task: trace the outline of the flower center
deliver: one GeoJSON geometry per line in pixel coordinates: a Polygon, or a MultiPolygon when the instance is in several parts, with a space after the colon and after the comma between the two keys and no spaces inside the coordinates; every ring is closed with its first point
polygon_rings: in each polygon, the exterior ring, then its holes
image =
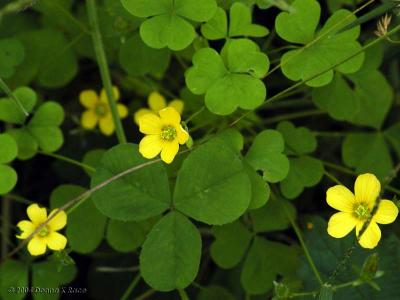
{"type": "Polygon", "coordinates": [[[368,219],[370,215],[370,211],[368,207],[365,203],[357,203],[359,204],[355,204],[354,208],[354,212],[355,216],[359,219],[364,220],[368,219]]]}
{"type": "Polygon", "coordinates": [[[47,236],[49,234],[49,230],[48,230],[47,226],[45,226],[38,232],[38,236],[43,237],[47,236]]]}
{"type": "Polygon", "coordinates": [[[161,133],[161,137],[162,139],[167,141],[171,141],[175,139],[177,135],[176,129],[172,126],[169,125],[162,128],[161,133]]]}
{"type": "Polygon", "coordinates": [[[108,112],[108,108],[106,104],[104,103],[100,103],[96,105],[95,112],[99,117],[104,117],[108,112]]]}

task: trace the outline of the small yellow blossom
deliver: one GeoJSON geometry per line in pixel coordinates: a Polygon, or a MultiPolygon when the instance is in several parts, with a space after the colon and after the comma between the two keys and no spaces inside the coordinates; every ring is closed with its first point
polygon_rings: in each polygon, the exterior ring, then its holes
{"type": "Polygon", "coordinates": [[[150,109],[144,108],[138,110],[134,115],[134,120],[137,125],[139,125],[139,118],[144,115],[149,113],[152,114],[157,115],[160,110],[165,108],[167,107],[173,107],[180,114],[182,114],[184,106],[184,102],[178,99],[175,99],[168,103],[168,106],[166,100],[162,95],[157,92],[153,92],[149,95],[148,100],[148,105],[150,109]]]}
{"type": "Polygon", "coordinates": [[[161,159],[168,164],[171,163],[178,152],[179,148],[179,144],[184,145],[189,138],[189,134],[181,127],[181,116],[173,107],[168,107],[159,111],[158,115],[152,113],[143,115],[139,119],[139,131],[147,135],[141,140],[139,147],[139,152],[146,158],[150,159],[156,157],[161,151],[161,159]]]}
{"type": "MultiPolygon", "coordinates": [[[[328,189],[327,194],[327,203],[332,207],[340,211],[332,216],[329,221],[327,231],[332,237],[341,238],[345,236],[355,228],[357,237],[364,224],[371,218],[371,214],[376,201],[380,194],[381,186],[379,180],[372,174],[367,173],[357,177],[354,188],[355,194],[342,185],[337,185],[328,189]]],[[[359,242],[362,247],[371,249],[376,247],[381,237],[381,231],[377,224],[388,224],[394,222],[398,214],[398,208],[391,200],[381,200],[378,208],[376,212],[373,216],[365,232],[363,233],[359,242]]]]}
{"type": "MultiPolygon", "coordinates": [[[[64,249],[67,243],[67,238],[56,231],[60,230],[65,227],[67,220],[67,214],[63,211],[61,211],[53,218],[36,234],[32,238],[29,242],[27,247],[29,252],[32,256],[36,256],[44,254],[46,251],[46,247],[52,250],[58,251],[64,249]]],[[[53,210],[47,218],[47,213],[46,208],[41,208],[36,204],[31,204],[27,209],[27,214],[30,220],[22,220],[16,226],[21,230],[22,234],[15,236],[20,239],[26,239],[41,225],[57,211],[57,209],[53,210]]]]}
{"type": "MultiPolygon", "coordinates": [[[[91,130],[95,128],[98,123],[99,125],[100,131],[105,135],[109,136],[113,134],[115,130],[115,126],[113,120],[112,114],[108,102],[106,93],[103,88],[99,97],[97,93],[93,90],[85,90],[80,93],[80,102],[87,110],[82,114],[81,121],[82,126],[86,129],[91,130]]],[[[118,103],[117,108],[119,116],[122,119],[128,117],[128,109],[125,105],[118,103]]],[[[117,87],[113,87],[114,95],[118,102],[120,95],[119,91],[117,87]]]]}

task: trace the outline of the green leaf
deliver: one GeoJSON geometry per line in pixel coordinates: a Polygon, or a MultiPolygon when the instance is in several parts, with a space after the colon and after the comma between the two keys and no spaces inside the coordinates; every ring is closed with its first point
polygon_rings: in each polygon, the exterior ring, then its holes
{"type": "Polygon", "coordinates": [[[205,103],[208,109],[215,114],[226,115],[233,113],[239,107],[245,109],[253,109],[257,107],[265,100],[266,94],[266,89],[263,83],[260,79],[267,73],[269,66],[269,61],[267,56],[259,50],[258,46],[252,41],[245,39],[240,39],[236,40],[232,40],[226,44],[221,53],[222,57],[214,50],[210,48],[204,48],[197,51],[193,57],[193,66],[187,70],[185,75],[186,79],[186,83],[190,91],[197,95],[205,94],[205,103]]]}
{"type": "Polygon", "coordinates": [[[208,286],[200,291],[199,296],[195,299],[200,300],[222,300],[220,299],[227,300],[234,300],[236,299],[229,291],[224,288],[220,286],[212,285],[213,286],[208,286]]]}
{"type": "Polygon", "coordinates": [[[249,7],[244,4],[238,2],[233,4],[230,10],[230,15],[229,36],[232,37],[242,36],[261,37],[268,35],[268,29],[263,26],[255,24],[252,24],[252,20],[251,11],[249,7]]]}
{"type": "Polygon", "coordinates": [[[26,160],[31,158],[37,153],[39,146],[36,140],[30,133],[26,128],[21,128],[17,129],[11,129],[6,132],[11,135],[15,140],[17,142],[18,148],[18,159],[22,160],[26,160]]]}
{"type": "Polygon", "coordinates": [[[310,80],[305,83],[313,87],[323,86],[328,84],[333,80],[335,70],[342,73],[349,74],[358,71],[361,67],[364,60],[364,52],[334,68],[335,65],[346,60],[358,52],[362,49],[361,45],[356,41],[360,32],[360,26],[356,26],[349,30],[341,32],[339,30],[354,21],[356,17],[346,10],[338,10],[330,17],[322,28],[318,33],[314,32],[319,22],[320,10],[320,6],[318,2],[314,0],[296,0],[293,4],[294,9],[291,13],[284,12],[280,13],[276,20],[276,26],[278,35],[290,42],[294,42],[302,44],[307,44],[313,40],[318,38],[318,41],[305,48],[288,51],[283,55],[281,60],[282,70],[285,76],[294,81],[303,80],[310,80]],[[319,74],[326,70],[330,70],[311,80],[310,78],[319,74]],[[329,31],[329,35],[325,33],[329,31]]]}
{"type": "MultiPolygon", "coordinates": [[[[95,149],[87,152],[84,156],[82,162],[96,169],[100,163],[102,157],[106,151],[107,150],[101,149],[95,149]]],[[[83,170],[90,176],[94,175],[93,174],[93,172],[89,171],[86,169],[83,170]]]]}
{"type": "Polygon", "coordinates": [[[282,135],[278,131],[272,130],[264,130],[256,136],[251,147],[245,157],[246,161],[256,170],[262,170],[264,173],[264,178],[269,182],[278,182],[284,179],[287,175],[289,171],[289,159],[282,153],[284,150],[284,141],[282,135]]]}
{"type": "Polygon", "coordinates": [[[378,132],[376,133],[360,133],[347,135],[342,145],[342,152],[343,162],[348,166],[354,168],[357,173],[364,173],[369,172],[374,174],[381,180],[385,178],[393,168],[393,162],[386,142],[383,134],[378,132]]]}
{"type": "Polygon", "coordinates": [[[0,39],[0,78],[9,78],[13,75],[15,71],[15,67],[23,62],[25,54],[25,50],[23,46],[19,40],[12,38],[5,39],[0,39]]]}
{"type": "Polygon", "coordinates": [[[384,133],[385,137],[391,145],[395,150],[399,158],[400,156],[400,123],[396,123],[385,131],[384,133]]]}
{"type": "Polygon", "coordinates": [[[151,229],[154,223],[154,220],[147,220],[139,222],[125,222],[114,220],[110,220],[107,229],[106,238],[108,243],[111,247],[117,251],[126,253],[135,251],[142,245],[145,240],[147,235],[151,229]]]}
{"type": "Polygon", "coordinates": [[[192,24],[186,20],[201,22],[207,21],[212,18],[217,8],[215,0],[179,0],[173,1],[165,0],[161,1],[147,0],[138,0],[136,1],[122,0],[123,6],[132,14],[136,16],[145,18],[150,17],[143,22],[140,28],[140,34],[144,42],[149,46],[153,48],[160,49],[166,47],[176,51],[185,49],[192,43],[195,37],[195,31],[192,24]]]}
{"type": "Polygon", "coordinates": [[[297,158],[290,158],[290,170],[288,175],[280,184],[280,188],[282,193],[286,198],[293,199],[300,195],[306,187],[310,187],[314,186],[320,182],[322,178],[324,173],[324,169],[323,165],[321,161],[315,158],[308,156],[301,156],[297,158]]]}
{"type": "Polygon", "coordinates": [[[11,167],[7,165],[4,165],[0,164],[0,195],[2,195],[6,194],[12,190],[15,186],[17,182],[18,176],[15,170],[11,167]]]}
{"type": "Polygon", "coordinates": [[[296,216],[296,211],[294,206],[285,199],[279,199],[274,196],[269,200],[267,204],[260,208],[256,210],[251,211],[250,214],[254,231],[259,232],[266,232],[284,230],[290,226],[290,222],[284,210],[284,207],[293,220],[296,216]]]}
{"type": "Polygon", "coordinates": [[[256,237],[249,251],[244,263],[241,275],[241,282],[243,287],[247,293],[255,295],[259,294],[263,294],[269,291],[273,286],[273,282],[278,274],[283,275],[292,273],[296,270],[297,262],[297,256],[293,248],[283,244],[268,241],[260,237],[256,237]],[[279,260],[275,259],[279,256],[279,260]]]}
{"type": "Polygon", "coordinates": [[[183,289],[193,282],[198,272],[200,262],[202,245],[200,233],[194,225],[184,216],[178,212],[171,212],[165,216],[156,224],[148,235],[141,252],[140,257],[140,271],[145,281],[153,288],[160,291],[170,291],[176,289],[183,289]]]}
{"type": "MultiPolygon", "coordinates": [[[[69,243],[73,251],[84,254],[92,252],[98,247],[103,239],[107,218],[98,211],[94,205],[92,199],[90,198],[83,200],[77,207],[72,209],[70,213],[68,213],[68,223],[66,231],[66,235],[69,243]]],[[[52,191],[50,198],[51,209],[55,209],[60,207],[72,199],[85,192],[87,190],[77,185],[61,185],[52,191]]]]}
{"type": "Polygon", "coordinates": [[[138,34],[134,34],[131,38],[127,39],[121,46],[119,52],[119,62],[122,67],[129,75],[134,76],[139,76],[144,75],[149,73],[156,74],[165,72],[169,64],[170,60],[170,51],[167,49],[154,49],[149,47],[145,44],[143,42],[138,34]]]}
{"type": "Polygon", "coordinates": [[[225,269],[229,269],[235,267],[242,259],[245,254],[248,247],[251,241],[252,235],[249,231],[239,220],[235,222],[221,226],[213,226],[212,230],[215,240],[211,245],[210,250],[211,256],[215,263],[221,268],[225,269]]]}
{"type": "MultiPolygon", "coordinates": [[[[41,289],[50,290],[58,288],[60,286],[64,286],[69,283],[75,278],[77,271],[75,265],[70,265],[63,268],[57,273],[57,266],[56,262],[50,261],[44,261],[32,265],[32,287],[40,287],[41,289]]],[[[59,294],[55,293],[33,293],[33,300],[55,300],[59,298],[59,294]]]]}
{"type": "Polygon", "coordinates": [[[228,25],[227,16],[223,8],[218,7],[215,14],[212,19],[211,19],[206,23],[201,26],[201,32],[203,36],[209,40],[214,40],[223,39],[227,37],[228,35],[228,25]]]}
{"type": "Polygon", "coordinates": [[[199,221],[209,224],[216,225],[220,225],[231,222],[237,219],[246,211],[249,205],[251,197],[251,185],[246,171],[238,154],[228,145],[221,140],[217,138],[206,143],[193,150],[183,163],[181,169],[179,170],[174,193],[174,206],[183,213],[199,221]]]}
{"type": "Polygon", "coordinates": [[[321,11],[320,5],[314,0],[297,0],[292,3],[291,12],[281,12],[277,17],[275,21],[276,32],[277,32],[279,36],[289,42],[301,44],[306,44],[314,38],[314,34],[319,22],[321,11]]]}
{"type": "Polygon", "coordinates": [[[17,157],[18,151],[18,147],[16,142],[12,136],[6,133],[2,134],[0,134],[0,163],[8,163],[12,161],[17,157]]]}
{"type": "Polygon", "coordinates": [[[62,123],[64,119],[64,111],[61,105],[57,103],[53,102],[46,102],[40,106],[29,123],[28,122],[27,128],[32,136],[35,138],[38,144],[41,149],[47,152],[54,152],[58,150],[62,145],[64,141],[63,134],[59,127],[62,123]]]}
{"type": "MultiPolygon", "coordinates": [[[[0,101],[0,120],[9,123],[23,125],[27,117],[21,110],[15,102],[15,100],[8,98],[2,98],[0,101]]],[[[19,100],[24,108],[29,112],[31,112],[36,104],[37,98],[36,92],[27,87],[18,87],[13,93],[19,100]]]]}
{"type": "MultiPolygon", "coordinates": [[[[113,219],[124,221],[140,221],[160,214],[166,210],[170,205],[170,192],[168,179],[166,171],[161,161],[139,169],[112,182],[96,192],[92,196],[93,200],[97,208],[104,214],[113,219]]],[[[91,186],[94,187],[119,174],[144,163],[149,162],[138,152],[138,146],[133,144],[122,144],[114,147],[107,151],[103,156],[100,164],[92,178],[91,186]]]]}
{"type": "Polygon", "coordinates": [[[258,174],[253,168],[245,163],[247,174],[250,180],[251,184],[252,197],[249,205],[249,209],[256,209],[262,207],[269,200],[270,196],[270,188],[267,182],[264,181],[263,177],[258,174]]]}
{"type": "Polygon", "coordinates": [[[29,272],[28,265],[22,262],[14,260],[5,260],[0,266],[0,295],[2,299],[13,300],[21,300],[25,298],[26,294],[20,291],[25,287],[28,287],[28,280],[29,272]]]}
{"type": "Polygon", "coordinates": [[[297,155],[307,154],[311,153],[315,151],[317,146],[317,141],[314,135],[308,128],[304,127],[295,127],[292,122],[287,121],[283,121],[285,122],[280,122],[277,126],[277,130],[281,133],[285,141],[286,147],[286,153],[290,155],[296,154],[297,155]]]}

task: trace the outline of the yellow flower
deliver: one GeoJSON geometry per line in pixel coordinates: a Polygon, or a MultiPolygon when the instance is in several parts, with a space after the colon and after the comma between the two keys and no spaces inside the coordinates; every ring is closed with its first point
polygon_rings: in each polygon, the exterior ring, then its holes
{"type": "Polygon", "coordinates": [[[147,135],[141,140],[139,147],[139,152],[146,158],[150,159],[156,157],[161,151],[161,159],[168,164],[172,162],[179,149],[179,144],[184,145],[189,138],[189,134],[181,127],[181,116],[173,107],[168,107],[159,111],[158,115],[152,114],[154,113],[142,115],[139,119],[139,131],[147,135]]]}
{"type": "Polygon", "coordinates": [[[180,114],[182,114],[184,106],[184,102],[178,99],[175,99],[168,103],[168,106],[165,99],[162,95],[157,92],[153,92],[149,95],[148,100],[148,105],[150,109],[144,108],[138,110],[134,115],[134,121],[138,126],[139,124],[139,120],[141,116],[145,115],[150,113],[151,114],[157,115],[160,110],[166,108],[166,107],[173,107],[180,114]]]}
{"type": "MultiPolygon", "coordinates": [[[[83,128],[90,130],[95,128],[98,123],[99,125],[100,131],[105,135],[109,136],[113,134],[115,130],[115,126],[113,120],[112,114],[108,102],[106,93],[103,88],[99,97],[97,93],[93,90],[85,90],[80,93],[80,102],[87,110],[82,114],[81,121],[83,128]]],[[[128,114],[128,110],[126,106],[122,104],[117,104],[117,108],[120,119],[126,118],[128,114]]],[[[117,101],[119,100],[120,95],[119,91],[117,87],[113,87],[114,94],[117,101]]]]}
{"type": "MultiPolygon", "coordinates": [[[[44,254],[46,251],[46,246],[52,250],[58,251],[64,249],[67,243],[67,238],[56,231],[60,230],[65,227],[67,220],[67,214],[63,211],[61,211],[53,218],[35,235],[31,239],[28,244],[28,250],[31,255],[35,256],[44,254]]],[[[27,239],[34,231],[57,211],[57,209],[53,210],[47,218],[47,212],[45,208],[41,208],[36,204],[32,204],[27,209],[27,214],[30,220],[22,220],[16,226],[21,230],[22,234],[15,236],[20,239],[27,239]]]]}
{"type": "MultiPolygon", "coordinates": [[[[357,177],[354,188],[355,194],[342,185],[337,185],[328,189],[327,194],[327,203],[332,207],[340,211],[331,217],[328,224],[328,232],[332,237],[341,238],[345,236],[355,228],[357,237],[365,222],[370,218],[376,201],[380,194],[381,186],[379,180],[372,174],[367,173],[357,177]]],[[[371,249],[376,247],[381,237],[381,232],[377,223],[382,224],[388,224],[394,222],[398,214],[398,208],[391,200],[381,200],[378,208],[366,230],[362,235],[359,242],[362,247],[371,249]]]]}

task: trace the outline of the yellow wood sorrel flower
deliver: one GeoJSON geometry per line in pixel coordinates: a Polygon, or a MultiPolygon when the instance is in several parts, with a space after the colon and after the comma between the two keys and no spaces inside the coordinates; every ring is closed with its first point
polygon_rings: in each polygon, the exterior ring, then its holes
{"type": "Polygon", "coordinates": [[[184,145],[189,138],[189,134],[181,127],[181,116],[173,107],[168,107],[159,111],[158,115],[152,114],[145,114],[139,118],[139,131],[147,135],[141,140],[139,147],[139,152],[146,158],[150,159],[156,157],[161,151],[161,159],[168,164],[172,162],[179,149],[179,144],[184,145]]]}
{"type": "MultiPolygon", "coordinates": [[[[115,126],[113,120],[112,114],[108,102],[106,93],[103,88],[99,97],[97,93],[93,90],[85,90],[80,93],[80,102],[87,110],[82,114],[81,121],[83,128],[90,130],[95,128],[98,123],[100,130],[104,135],[109,136],[113,134],[115,130],[115,126]]],[[[128,117],[128,110],[126,106],[122,104],[118,103],[117,108],[119,116],[122,119],[128,117]]],[[[117,102],[121,96],[117,87],[113,87],[114,95],[117,102]]]]}
{"type": "MultiPolygon", "coordinates": [[[[52,250],[58,251],[64,249],[67,243],[67,238],[56,231],[60,230],[65,227],[67,220],[67,214],[63,211],[61,211],[53,218],[36,234],[32,238],[29,242],[27,247],[30,254],[34,256],[41,255],[46,252],[46,247],[52,250]]],[[[45,208],[41,208],[36,204],[32,204],[27,209],[27,214],[30,220],[22,220],[16,226],[21,230],[22,234],[15,236],[20,239],[26,239],[41,225],[57,211],[57,209],[53,210],[47,218],[47,212],[45,208]]]]}
{"type": "MultiPolygon", "coordinates": [[[[355,194],[342,185],[337,185],[327,190],[327,203],[332,207],[340,211],[332,216],[329,221],[327,231],[332,237],[341,238],[345,236],[355,228],[357,237],[360,231],[367,220],[371,218],[371,214],[376,201],[380,194],[381,186],[379,180],[372,174],[367,173],[357,177],[354,189],[355,194]]],[[[391,200],[381,200],[378,208],[376,212],[372,217],[370,224],[362,235],[359,242],[362,247],[371,249],[376,247],[381,237],[381,232],[377,223],[382,224],[388,224],[394,222],[398,214],[398,208],[391,200]]]]}
{"type": "Polygon", "coordinates": [[[149,95],[148,100],[148,105],[150,109],[144,108],[138,110],[134,115],[134,121],[138,126],[139,124],[139,118],[144,115],[149,113],[152,114],[157,115],[160,110],[165,108],[168,107],[173,107],[180,114],[182,114],[184,107],[184,102],[178,99],[173,100],[167,104],[166,100],[160,93],[156,92],[153,92],[149,95]]]}

